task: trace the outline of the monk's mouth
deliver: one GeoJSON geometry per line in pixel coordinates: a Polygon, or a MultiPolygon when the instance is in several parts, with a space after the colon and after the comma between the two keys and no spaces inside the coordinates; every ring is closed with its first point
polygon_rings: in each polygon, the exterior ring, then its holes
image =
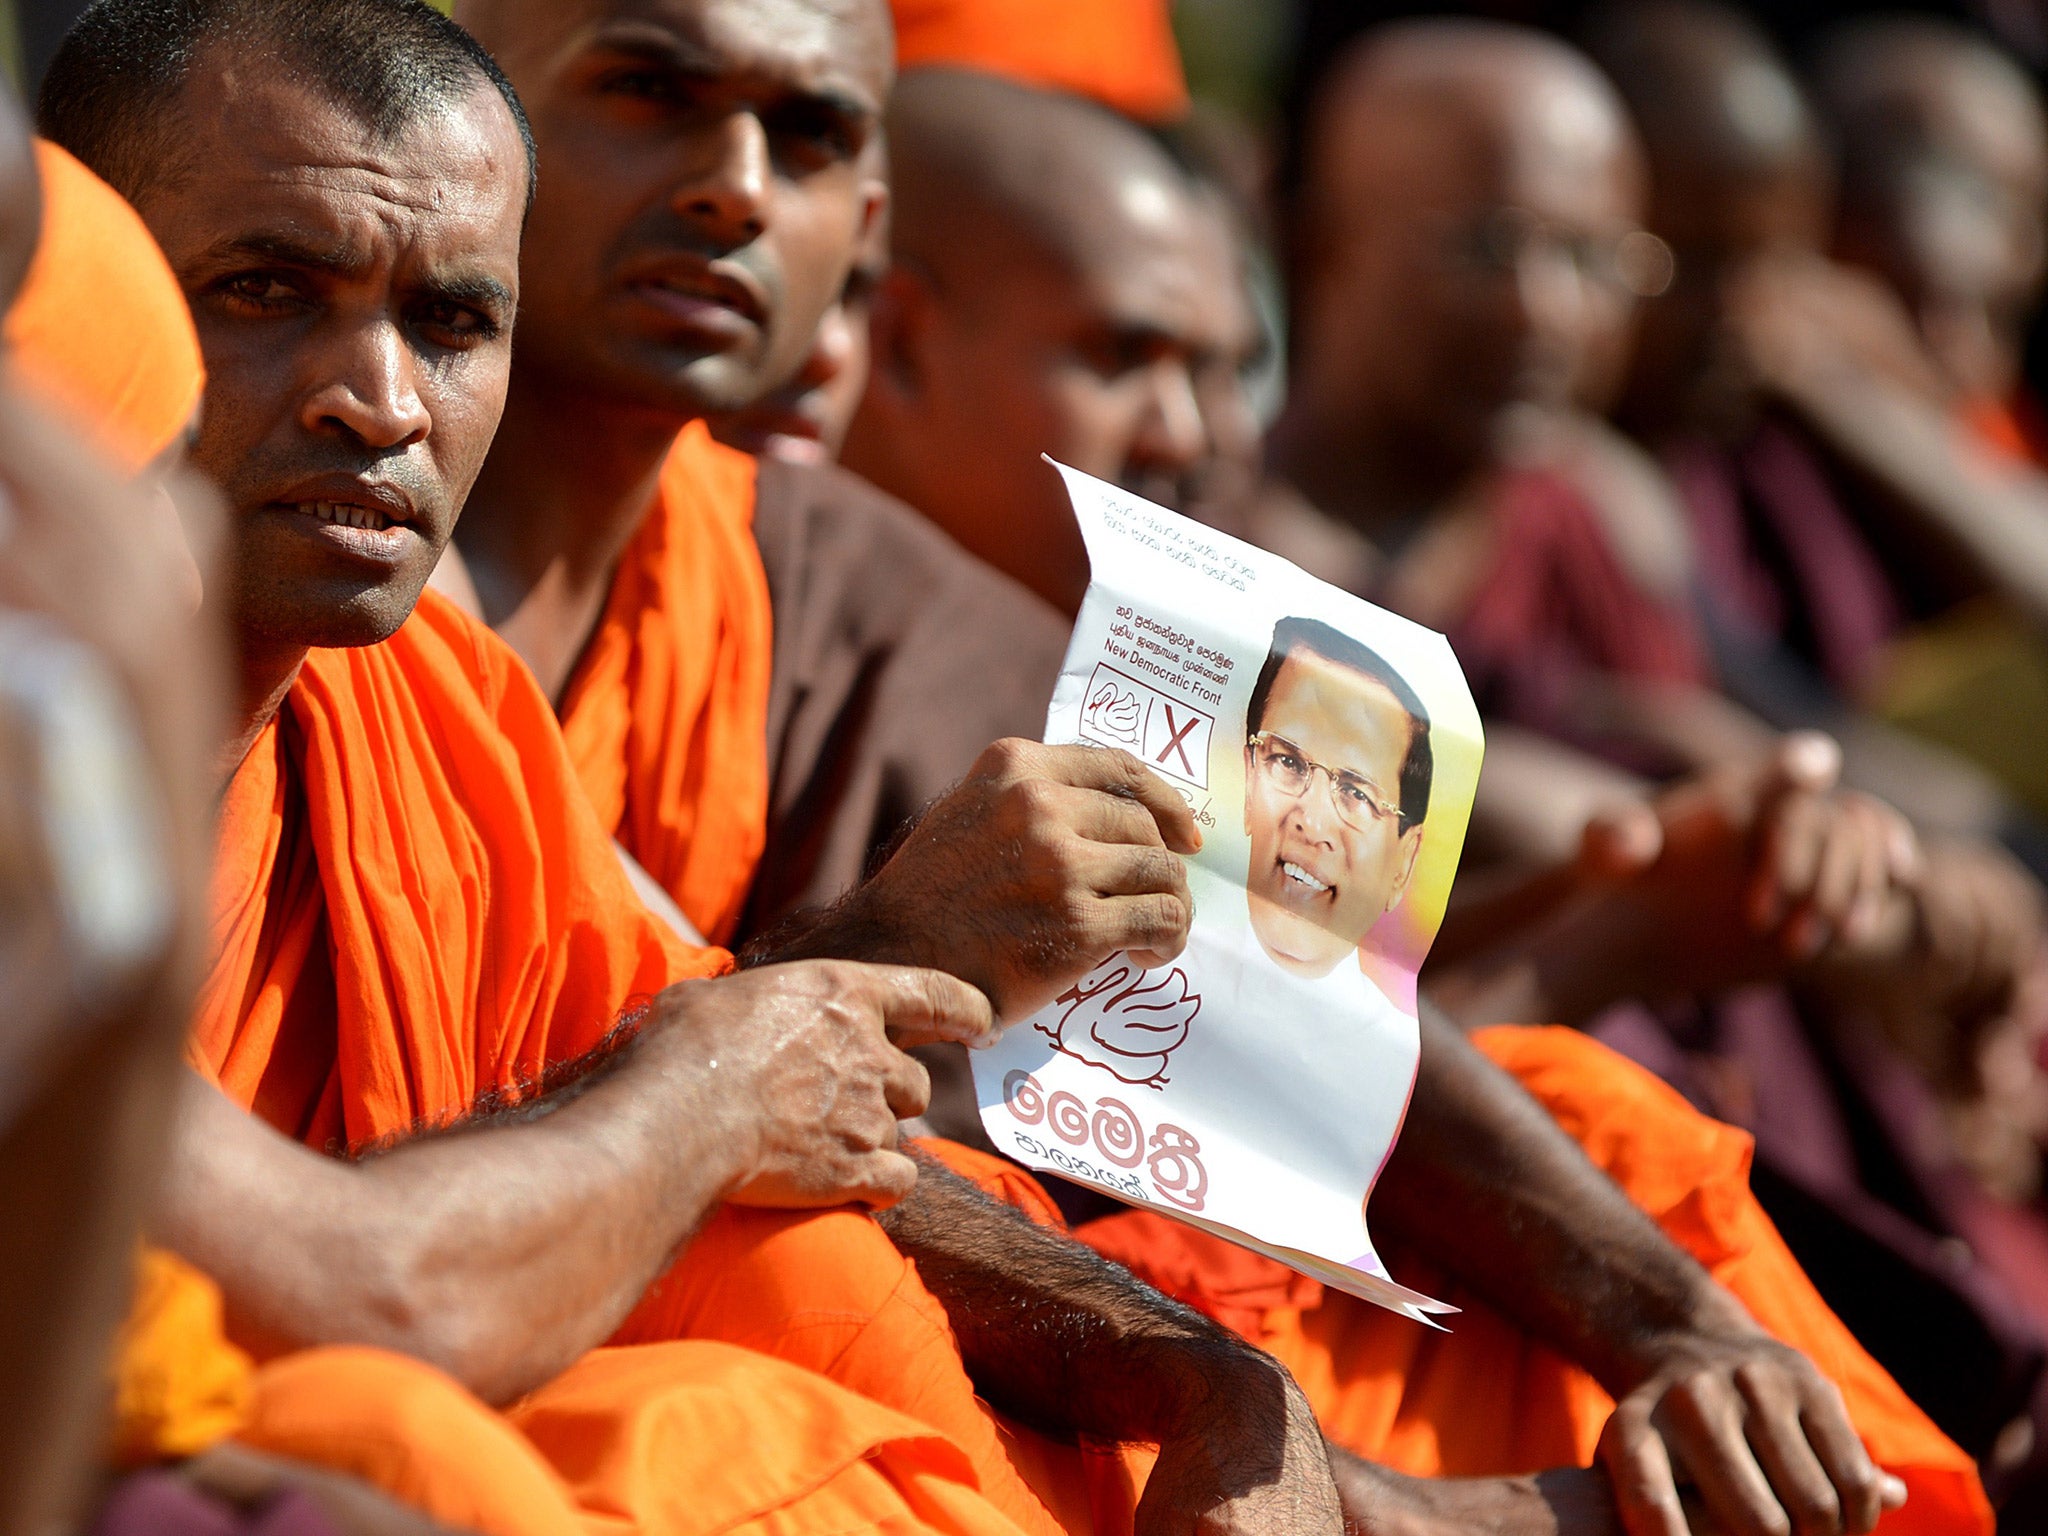
{"type": "Polygon", "coordinates": [[[380,564],[391,564],[403,560],[417,549],[420,535],[412,525],[381,510],[356,503],[320,500],[272,502],[272,510],[290,519],[322,544],[353,556],[380,564]]]}
{"type": "Polygon", "coordinates": [[[747,310],[724,296],[659,281],[644,281],[631,285],[633,294],[679,331],[726,344],[748,338],[758,330],[758,322],[747,310]]]}

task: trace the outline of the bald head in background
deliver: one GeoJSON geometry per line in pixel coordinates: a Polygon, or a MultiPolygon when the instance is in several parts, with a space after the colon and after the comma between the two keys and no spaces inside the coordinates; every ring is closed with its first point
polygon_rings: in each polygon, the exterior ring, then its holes
{"type": "Polygon", "coordinates": [[[1330,71],[1308,120],[1293,229],[1295,311],[1289,409],[1276,436],[1276,456],[1314,501],[1342,511],[1365,490],[1360,481],[1406,486],[1425,501],[1487,464],[1524,407],[1558,411],[1569,404],[1592,344],[1625,316],[1640,242],[1641,175],[1633,136],[1618,97],[1591,63],[1553,38],[1499,22],[1434,19],[1393,24],[1368,34],[1330,71]]]}
{"type": "Polygon", "coordinates": [[[1669,291],[1644,307],[1625,412],[1633,425],[1650,437],[1683,426],[1724,425],[1747,418],[1751,385],[1732,338],[1734,279],[1753,261],[1817,255],[1826,245],[1832,207],[1832,175],[1818,123],[1794,77],[1758,28],[1733,11],[1694,0],[1655,0],[1617,13],[1589,39],[1594,53],[1627,97],[1648,154],[1652,184],[1651,227],[1672,246],[1676,271],[1669,291]]]}
{"type": "Polygon", "coordinates": [[[2025,328],[2040,297],[2048,235],[2048,121],[2038,89],[2021,68],[1984,37],[1963,26],[1934,18],[1894,17],[1849,24],[1828,38],[1816,64],[1813,86],[1841,158],[1841,202],[1834,241],[1840,258],[1875,272],[1895,289],[1950,383],[1967,399],[2003,399],[2016,384],[2025,328]]]}
{"type": "Polygon", "coordinates": [[[1259,346],[1234,233],[1217,203],[1142,129],[1095,104],[964,70],[914,69],[900,80],[888,115],[895,266],[876,298],[873,376],[844,451],[847,464],[930,517],[969,549],[1070,611],[1088,580],[1085,557],[1058,479],[1037,457],[1051,456],[1166,505],[1191,509],[1205,497],[1210,480],[1257,446],[1239,375],[1259,346]]]}

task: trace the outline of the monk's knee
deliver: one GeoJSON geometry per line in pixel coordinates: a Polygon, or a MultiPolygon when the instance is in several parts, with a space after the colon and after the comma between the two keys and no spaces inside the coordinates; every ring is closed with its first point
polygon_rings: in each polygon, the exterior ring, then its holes
{"type": "Polygon", "coordinates": [[[264,1366],[256,1375],[249,1419],[236,1438],[252,1448],[356,1477],[448,1524],[505,1536],[565,1536],[579,1529],[571,1503],[550,1468],[508,1422],[445,1374],[407,1357],[372,1349],[330,1348],[293,1353],[264,1366]]]}
{"type": "Polygon", "coordinates": [[[869,1214],[859,1210],[785,1211],[727,1205],[700,1230],[648,1292],[611,1342],[644,1343],[675,1339],[716,1339],[781,1353],[771,1344],[792,1332],[858,1328],[895,1304],[915,1271],[869,1214]]]}

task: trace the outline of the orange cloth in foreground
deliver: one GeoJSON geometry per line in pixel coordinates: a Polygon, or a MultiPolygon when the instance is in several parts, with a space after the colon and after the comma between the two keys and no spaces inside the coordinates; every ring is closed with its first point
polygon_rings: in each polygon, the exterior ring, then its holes
{"type": "MultiPolygon", "coordinates": [[[[1279,1358],[1304,1387],[1328,1436],[1354,1453],[1415,1476],[1510,1475],[1563,1465],[1590,1466],[1613,1401],[1592,1379],[1442,1275],[1409,1265],[1399,1278],[1464,1309],[1445,1333],[1431,1331],[1165,1217],[1133,1211],[1087,1224],[1076,1235],[1158,1286],[1237,1330],[1279,1358]]],[[[1824,1305],[1748,1189],[1749,1136],[1696,1113],[1666,1084],[1572,1029],[1503,1027],[1479,1032],[1474,1043],[1512,1074],[1639,1206],[1741,1300],[1764,1329],[1803,1351],[1838,1387],[1873,1459],[1909,1484],[1909,1503],[1879,1525],[1884,1536],[1975,1536],[1992,1530],[1992,1515],[1971,1461],[1930,1423],[1824,1305]]]]}
{"type": "Polygon", "coordinates": [[[732,938],[765,842],[769,791],[766,726],[772,652],[770,593],[752,528],[756,465],[752,459],[716,443],[699,421],[683,431],[663,467],[658,498],[623,553],[606,607],[566,693],[560,717],[572,760],[602,824],[675,900],[703,936],[722,944],[732,938]]]}
{"type": "Polygon", "coordinates": [[[1190,101],[1177,44],[1171,28],[1169,0],[893,0],[899,69],[936,65],[962,66],[1004,76],[1025,84],[1087,96],[1129,116],[1156,124],[1184,116],[1190,101]]]}
{"type": "MultiPolygon", "coordinates": [[[[678,977],[723,969],[725,952],[687,948],[641,905],[577,784],[551,710],[522,663],[489,631],[431,592],[410,621],[384,645],[311,653],[283,708],[238,769],[223,802],[214,893],[215,963],[203,989],[191,1050],[199,1067],[239,1103],[312,1146],[343,1151],[460,1117],[486,1091],[518,1097],[602,1041],[635,1001],[678,977]]],[[[719,1339],[811,1368],[957,1442],[991,1504],[1034,1536],[1088,1528],[1089,1481],[1048,1442],[1011,1442],[973,1392],[941,1307],[869,1215],[724,1209],[693,1239],[620,1336],[622,1344],[719,1339]]],[[[642,1363],[609,1371],[623,1395],[591,1413],[634,1444],[665,1385],[656,1366],[642,1363]]],[[[716,1480],[723,1468],[692,1462],[688,1486],[716,1480]]]]}
{"type": "Polygon", "coordinates": [[[16,376],[30,392],[87,434],[132,474],[164,452],[190,424],[202,396],[203,364],[195,331],[179,284],[142,220],[119,194],[62,148],[38,138],[35,145],[43,202],[40,238],[20,294],[4,320],[4,334],[16,376]]]}
{"type": "Polygon", "coordinates": [[[246,1422],[252,1400],[253,1367],[248,1357],[224,1336],[221,1298],[212,1281],[168,1252],[146,1248],[139,1256],[135,1297],[116,1343],[113,1362],[113,1432],[109,1451],[116,1465],[125,1468],[197,1454],[233,1434],[246,1422]]]}
{"type": "Polygon", "coordinates": [[[927,1427],[793,1366],[720,1343],[689,1343],[597,1351],[500,1416],[444,1375],[418,1362],[376,1350],[334,1347],[291,1354],[258,1370],[222,1334],[220,1296],[210,1280],[165,1253],[144,1254],[136,1304],[117,1357],[115,1455],[124,1467],[199,1454],[230,1436],[255,1449],[356,1477],[452,1527],[498,1536],[692,1536],[883,1531],[911,1536],[1019,1536],[976,1491],[965,1455],[927,1427]]]}
{"type": "Polygon", "coordinates": [[[689,949],[642,905],[577,786],[551,710],[521,661],[487,630],[430,591],[395,637],[378,646],[311,651],[280,712],[253,744],[222,799],[212,902],[215,963],[202,991],[190,1049],[197,1065],[237,1102],[315,1148],[346,1150],[462,1116],[488,1091],[516,1098],[539,1086],[547,1071],[598,1047],[634,1004],[676,979],[726,970],[724,951],[689,949]]]}

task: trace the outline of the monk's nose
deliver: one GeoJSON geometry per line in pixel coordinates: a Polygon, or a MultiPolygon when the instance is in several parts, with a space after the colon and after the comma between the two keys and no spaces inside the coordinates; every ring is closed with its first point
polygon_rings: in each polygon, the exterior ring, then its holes
{"type": "Polygon", "coordinates": [[[765,232],[773,169],[766,128],[754,113],[741,111],[730,114],[719,124],[704,171],[676,190],[673,200],[678,212],[712,232],[729,248],[749,243],[765,232]]]}
{"type": "Polygon", "coordinates": [[[1148,394],[1131,455],[1138,467],[1182,475],[1203,461],[1210,451],[1210,436],[1191,376],[1184,366],[1163,363],[1150,370],[1148,394]]]}
{"type": "Polygon", "coordinates": [[[419,392],[415,357],[395,325],[380,322],[355,332],[334,362],[330,376],[309,396],[301,415],[305,426],[316,432],[338,428],[374,450],[393,450],[424,440],[431,429],[431,415],[419,392]]]}

